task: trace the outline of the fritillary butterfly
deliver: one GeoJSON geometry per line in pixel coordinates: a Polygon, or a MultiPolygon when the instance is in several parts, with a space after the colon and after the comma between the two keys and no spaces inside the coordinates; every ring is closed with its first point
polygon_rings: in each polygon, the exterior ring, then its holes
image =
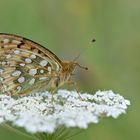
{"type": "Polygon", "coordinates": [[[77,63],[73,61],[61,61],[56,55],[46,48],[41,45],[23,37],[22,37],[15,35],[10,34],[0,33],[0,92],[2,93],[6,93],[12,95],[25,95],[33,92],[40,91],[48,90],[52,92],[52,93],[60,86],[69,81],[71,75],[74,71],[77,65],[78,66],[82,67],[77,63]]]}

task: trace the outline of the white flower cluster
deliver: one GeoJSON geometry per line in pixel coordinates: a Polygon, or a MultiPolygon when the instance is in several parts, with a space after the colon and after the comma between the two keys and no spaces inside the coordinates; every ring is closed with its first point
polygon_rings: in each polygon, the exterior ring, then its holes
{"type": "Polygon", "coordinates": [[[85,93],[80,93],[80,97],[76,91],[59,90],[57,94],[53,95],[53,101],[52,99],[52,95],[46,91],[47,92],[33,94],[28,96],[16,99],[13,98],[9,96],[1,94],[0,97],[0,123],[10,122],[14,125],[16,126],[25,128],[28,132],[32,133],[41,132],[53,133],[56,129],[57,128],[61,126],[70,127],[77,127],[86,129],[87,128],[89,123],[98,123],[100,118],[103,117],[110,117],[117,118],[120,114],[125,113],[125,111],[130,104],[129,100],[125,100],[123,97],[118,94],[115,94],[111,91],[97,91],[95,95],[93,95],[85,93]]]}

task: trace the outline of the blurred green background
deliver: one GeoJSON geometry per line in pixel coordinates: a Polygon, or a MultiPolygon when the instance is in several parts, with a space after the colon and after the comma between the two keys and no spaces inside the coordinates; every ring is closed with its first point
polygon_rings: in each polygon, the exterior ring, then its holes
{"type": "MultiPolygon", "coordinates": [[[[140,61],[140,1],[138,0],[72,0],[0,0],[0,32],[4,32],[8,33],[17,34],[33,40],[47,47],[63,60],[64,59],[73,60],[80,52],[84,51],[78,61],[82,66],[86,66],[90,69],[86,71],[78,69],[75,79],[80,89],[84,91],[93,92],[99,89],[104,90],[112,89],[113,91],[121,94],[131,101],[132,104],[128,110],[126,115],[123,115],[117,119],[104,119],[98,124],[92,125],[82,133],[70,139],[73,140],[123,140],[140,140],[140,122],[139,124],[140,114],[139,110],[140,108],[140,61]],[[96,37],[96,43],[92,45],[91,40],[96,37]]],[[[0,127],[0,140],[26,140],[28,139],[0,127]]]]}

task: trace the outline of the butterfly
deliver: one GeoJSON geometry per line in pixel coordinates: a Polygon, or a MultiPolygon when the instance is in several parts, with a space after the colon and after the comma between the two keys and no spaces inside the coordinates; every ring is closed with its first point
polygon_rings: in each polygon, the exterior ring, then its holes
{"type": "Polygon", "coordinates": [[[87,69],[87,68],[80,66],[77,62],[73,61],[62,61],[52,52],[50,50],[35,42],[20,36],[11,34],[1,33],[0,34],[0,93],[6,93],[9,95],[25,95],[29,94],[33,92],[39,92],[47,90],[53,93],[61,86],[69,81],[71,76],[75,70],[77,66],[87,69]]]}

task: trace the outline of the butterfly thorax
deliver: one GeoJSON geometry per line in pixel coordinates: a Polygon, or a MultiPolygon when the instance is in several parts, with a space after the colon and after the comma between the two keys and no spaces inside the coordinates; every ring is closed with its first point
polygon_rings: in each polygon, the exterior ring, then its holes
{"type": "Polygon", "coordinates": [[[55,91],[56,89],[64,84],[69,80],[71,75],[74,71],[76,67],[76,64],[74,62],[70,61],[63,61],[62,64],[62,68],[58,73],[54,73],[55,76],[51,78],[53,79],[50,81],[50,89],[51,91],[55,91]]]}
{"type": "Polygon", "coordinates": [[[71,61],[63,61],[63,67],[61,73],[62,81],[66,82],[67,81],[68,81],[71,75],[74,71],[76,67],[76,63],[75,63],[71,61]]]}

